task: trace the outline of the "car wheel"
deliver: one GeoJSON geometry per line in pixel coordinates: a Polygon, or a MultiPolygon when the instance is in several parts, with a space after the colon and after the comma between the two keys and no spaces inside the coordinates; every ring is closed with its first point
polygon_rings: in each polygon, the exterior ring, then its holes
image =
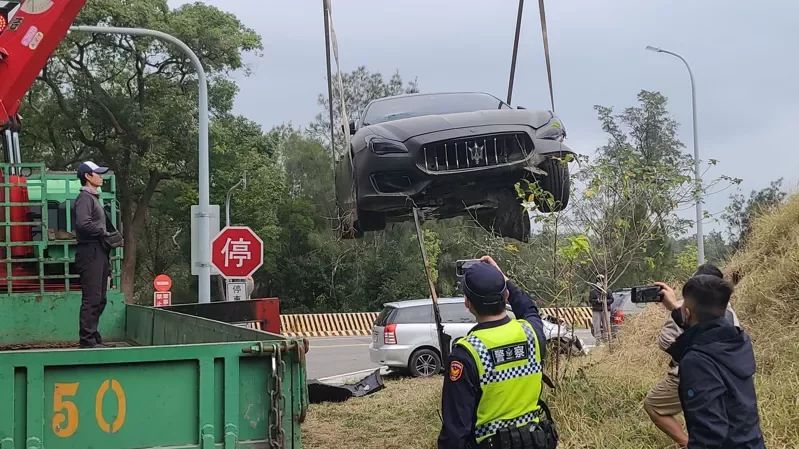
{"type": "Polygon", "coordinates": [[[440,357],[437,352],[430,349],[420,349],[413,353],[409,362],[409,370],[412,376],[417,377],[429,377],[438,374],[441,370],[442,366],[440,357]]]}
{"type": "Polygon", "coordinates": [[[542,190],[552,195],[552,199],[548,197],[546,201],[536,201],[539,212],[548,213],[561,211],[568,206],[570,194],[570,181],[568,165],[562,161],[554,158],[548,158],[538,167],[547,173],[536,180],[542,190]]]}
{"type": "Polygon", "coordinates": [[[496,234],[502,237],[511,238],[526,243],[529,239],[531,226],[529,214],[527,210],[521,206],[521,202],[516,196],[514,191],[506,190],[499,194],[498,208],[490,213],[483,213],[482,217],[478,214],[478,220],[480,224],[488,229],[493,229],[496,234]]]}
{"type": "Polygon", "coordinates": [[[384,230],[386,226],[386,217],[385,213],[379,212],[359,210],[359,208],[357,215],[355,226],[360,232],[371,232],[384,230]]]}
{"type": "Polygon", "coordinates": [[[494,225],[501,236],[510,238],[525,242],[530,239],[530,215],[524,207],[522,207],[521,202],[514,191],[508,190],[503,191],[499,199],[499,206],[496,211],[496,215],[494,219],[494,225]]]}

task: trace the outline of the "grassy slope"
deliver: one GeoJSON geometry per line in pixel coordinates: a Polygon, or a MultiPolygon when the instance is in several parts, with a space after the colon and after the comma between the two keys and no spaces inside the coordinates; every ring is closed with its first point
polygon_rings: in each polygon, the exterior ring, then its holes
{"type": "MultiPolygon", "coordinates": [[[[734,304],[744,326],[753,338],[758,364],[757,384],[762,425],[768,449],[799,449],[799,195],[794,195],[784,207],[774,214],[760,219],[746,248],[734,257],[727,269],[743,276],[737,288],[734,304]]],[[[655,338],[666,313],[656,305],[651,307],[626,325],[619,343],[611,352],[604,348],[594,352],[581,366],[571,366],[556,392],[548,392],[548,401],[553,408],[562,436],[562,449],[661,449],[670,447],[669,440],[657,431],[649,421],[641,405],[645,393],[665,372],[667,357],[657,349],[655,338]]],[[[386,390],[365,398],[341,404],[312,407],[308,420],[303,427],[305,447],[317,449],[430,449],[435,447],[435,440],[440,424],[437,412],[442,378],[422,380],[407,379],[389,382],[386,390]]]]}

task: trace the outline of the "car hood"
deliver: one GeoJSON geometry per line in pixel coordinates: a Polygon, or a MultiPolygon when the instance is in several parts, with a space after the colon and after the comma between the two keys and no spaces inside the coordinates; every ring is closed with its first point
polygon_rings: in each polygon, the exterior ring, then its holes
{"type": "Polygon", "coordinates": [[[364,130],[381,137],[394,140],[405,141],[411,138],[429,133],[452,129],[498,125],[517,125],[530,126],[536,130],[544,126],[554,117],[550,111],[538,111],[505,109],[503,110],[491,110],[439,115],[434,115],[415,117],[391,121],[367,126],[364,130]]]}

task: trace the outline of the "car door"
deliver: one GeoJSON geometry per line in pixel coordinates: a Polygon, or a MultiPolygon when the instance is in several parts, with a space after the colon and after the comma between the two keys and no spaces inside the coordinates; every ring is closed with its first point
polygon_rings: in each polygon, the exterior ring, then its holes
{"type": "Polygon", "coordinates": [[[397,344],[409,347],[411,352],[421,346],[428,346],[437,341],[431,335],[431,327],[430,323],[433,322],[433,313],[430,305],[415,305],[417,306],[402,307],[398,309],[398,312],[394,319],[397,324],[396,331],[397,344]]]}

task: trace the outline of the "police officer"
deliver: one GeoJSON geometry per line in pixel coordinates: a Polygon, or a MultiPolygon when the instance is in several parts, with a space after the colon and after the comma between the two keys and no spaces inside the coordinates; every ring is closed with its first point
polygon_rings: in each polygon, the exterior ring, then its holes
{"type": "Polygon", "coordinates": [[[99,166],[90,161],[80,164],[77,175],[82,185],[81,190],[73,205],[74,209],[76,237],[77,238],[76,267],[80,275],[82,298],[79,325],[79,343],[82,348],[105,346],[98,330],[99,320],[107,301],[106,295],[110,269],[109,250],[103,242],[109,234],[106,227],[106,215],[99,199],[99,189],[103,183],[102,174],[107,172],[108,168],[99,166]]]}
{"type": "Polygon", "coordinates": [[[542,388],[542,364],[546,341],[544,337],[542,320],[535,302],[504,275],[491,256],[484,256],[481,263],[473,265],[465,271],[462,285],[467,309],[476,317],[478,323],[466,337],[457,341],[447,362],[442,397],[442,427],[438,441],[438,449],[494,448],[499,449],[554,449],[557,444],[557,437],[548,412],[539,399],[542,388]],[[505,303],[509,303],[517,320],[511,320],[506,312],[505,303]]]}

